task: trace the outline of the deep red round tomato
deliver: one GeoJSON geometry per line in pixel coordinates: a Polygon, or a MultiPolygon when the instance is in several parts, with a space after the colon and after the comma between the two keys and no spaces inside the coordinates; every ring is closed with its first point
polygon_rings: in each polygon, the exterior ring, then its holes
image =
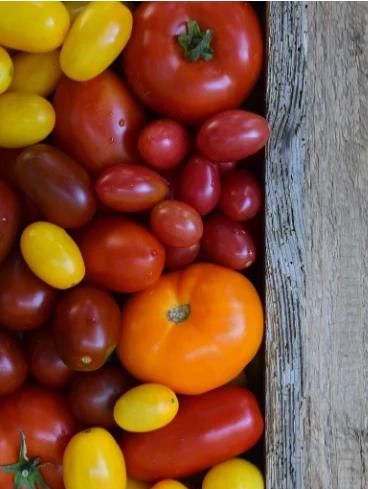
{"type": "Polygon", "coordinates": [[[165,263],[166,268],[170,270],[176,270],[187,266],[194,262],[198,255],[200,250],[200,241],[190,246],[178,248],[178,247],[165,247],[166,254],[165,263]]]}
{"type": "Polygon", "coordinates": [[[78,243],[85,262],[87,280],[117,292],[133,292],[141,290],[153,284],[160,276],[164,266],[164,248],[154,236],[142,226],[130,220],[123,218],[101,218],[90,223],[82,230],[78,238],[78,243]]]}
{"type": "Polygon", "coordinates": [[[0,180],[0,263],[6,257],[14,243],[20,222],[20,207],[15,193],[6,181],[0,180]]]}
{"type": "Polygon", "coordinates": [[[125,75],[132,89],[143,102],[154,111],[185,122],[196,122],[222,110],[238,107],[252,89],[259,76],[263,60],[263,46],[260,26],[255,13],[250,5],[242,2],[143,2],[134,13],[134,27],[131,39],[123,53],[123,65],[125,75]]]}
{"type": "Polygon", "coordinates": [[[180,399],[179,412],[172,422],[158,430],[146,433],[123,433],[120,444],[127,464],[127,470],[131,477],[141,480],[156,480],[168,478],[178,478],[190,475],[236,456],[253,447],[260,438],[263,432],[263,418],[256,399],[252,393],[244,388],[232,386],[226,386],[201,395],[184,397],[180,399]]]}
{"type": "Polygon", "coordinates": [[[17,330],[25,330],[34,329],[45,323],[49,318],[52,313],[56,298],[57,292],[55,290],[35,276],[28,267],[17,250],[9,256],[0,266],[0,324],[10,329],[17,330]]]}
{"type": "Polygon", "coordinates": [[[25,355],[19,343],[9,334],[4,331],[0,330],[0,396],[10,394],[18,389],[22,385],[26,378],[28,371],[28,367],[25,355]]]}
{"type": "Polygon", "coordinates": [[[113,72],[108,70],[87,82],[77,82],[63,77],[57,88],[54,99],[54,106],[56,113],[55,138],[58,145],[92,172],[96,173],[114,164],[134,161],[136,157],[136,144],[139,132],[144,124],[144,115],[141,109],[124,84],[113,72]]]}
{"type": "Polygon", "coordinates": [[[56,348],[66,365],[73,370],[84,371],[96,370],[102,366],[115,348],[119,338],[120,328],[120,310],[114,298],[107,292],[101,289],[82,284],[68,291],[62,296],[57,305],[52,326],[52,331],[56,348]]]}

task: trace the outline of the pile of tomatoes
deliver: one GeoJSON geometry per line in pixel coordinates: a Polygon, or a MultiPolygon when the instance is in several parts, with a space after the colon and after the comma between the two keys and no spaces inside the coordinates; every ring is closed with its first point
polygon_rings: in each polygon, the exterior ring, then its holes
{"type": "Polygon", "coordinates": [[[242,456],[262,439],[264,423],[258,398],[244,385],[244,369],[255,359],[263,338],[263,309],[257,290],[246,275],[256,260],[264,194],[255,169],[270,132],[265,118],[241,108],[260,77],[263,61],[263,41],[259,21],[251,5],[243,2],[142,2],[134,6],[118,2],[0,2],[0,489],[263,489],[261,470],[242,456]]]}

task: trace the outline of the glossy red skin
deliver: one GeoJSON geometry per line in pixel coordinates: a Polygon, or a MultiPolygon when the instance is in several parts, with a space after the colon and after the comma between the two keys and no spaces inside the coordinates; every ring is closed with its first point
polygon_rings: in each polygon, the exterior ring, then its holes
{"type": "Polygon", "coordinates": [[[18,251],[11,254],[0,266],[0,324],[10,329],[22,331],[34,329],[45,323],[49,318],[53,311],[57,295],[57,291],[42,281],[33,274],[26,264],[18,251]]]}
{"type": "Polygon", "coordinates": [[[219,200],[221,187],[219,172],[216,164],[201,156],[196,155],[191,157],[187,162],[179,178],[178,195],[179,199],[189,204],[197,210],[202,216],[207,214],[215,208],[219,200]]]}
{"type": "Polygon", "coordinates": [[[87,82],[77,82],[64,77],[57,87],[53,102],[56,113],[55,139],[58,146],[93,173],[97,173],[114,164],[126,162],[133,162],[136,158],[136,144],[139,133],[144,124],[145,119],[143,111],[126,87],[121,79],[111,71],[107,70],[87,82]]]}
{"type": "Polygon", "coordinates": [[[16,194],[6,181],[0,180],[0,262],[2,262],[8,254],[15,241],[20,222],[20,206],[16,194]]]}
{"type": "Polygon", "coordinates": [[[82,284],[66,292],[60,299],[57,305],[52,326],[52,332],[56,348],[66,365],[73,370],[84,371],[90,371],[101,368],[115,348],[120,336],[120,310],[114,298],[107,292],[101,289],[82,284]]]}
{"type": "Polygon", "coordinates": [[[27,349],[27,354],[30,367],[30,372],[34,379],[47,386],[57,388],[62,388],[69,384],[74,376],[74,372],[64,363],[56,349],[53,337],[49,328],[43,328],[33,332],[29,337],[27,337],[25,342],[27,349]]]}
{"type": "Polygon", "coordinates": [[[230,172],[235,169],[239,162],[235,161],[230,161],[226,162],[217,162],[216,165],[218,169],[220,176],[222,177],[230,172]]]}
{"type": "Polygon", "coordinates": [[[195,209],[186,203],[175,200],[165,200],[156,205],[151,211],[150,220],[151,229],[161,242],[166,246],[179,247],[186,247],[191,246],[196,243],[201,239],[203,232],[203,225],[201,217],[195,209]]]}
{"type": "Polygon", "coordinates": [[[26,149],[17,157],[16,170],[18,183],[21,189],[40,210],[48,221],[56,224],[64,228],[77,228],[87,223],[93,216],[96,210],[96,202],[92,184],[86,170],[67,155],[58,149],[46,144],[37,144],[26,149]]]}
{"type": "Polygon", "coordinates": [[[256,258],[256,249],[254,241],[250,234],[241,223],[233,221],[220,214],[213,214],[206,219],[204,223],[204,230],[202,242],[202,246],[205,253],[212,261],[221,265],[237,270],[243,270],[253,264],[256,258]]]}
{"type": "Polygon", "coordinates": [[[169,478],[174,479],[190,475],[236,456],[252,448],[262,436],[264,424],[262,415],[256,399],[252,393],[244,388],[232,386],[226,386],[201,395],[184,397],[180,399],[179,412],[172,422],[163,428],[151,432],[139,434],[131,433],[124,433],[121,438],[120,445],[124,454],[128,472],[130,476],[139,480],[150,481],[169,478]]]}
{"type": "Polygon", "coordinates": [[[270,130],[268,123],[265,118],[257,114],[238,109],[221,112],[206,120],[201,126],[197,135],[196,143],[198,148],[205,156],[211,160],[220,162],[233,160],[237,161],[248,157],[254,154],[265,146],[269,138],[270,130]]]}
{"type": "Polygon", "coordinates": [[[169,191],[168,185],[160,175],[154,171],[141,165],[124,164],[120,164],[107,169],[99,175],[95,187],[99,200],[106,206],[112,209],[122,212],[141,212],[150,209],[157,203],[165,198],[169,191]]]}
{"type": "Polygon", "coordinates": [[[190,246],[178,248],[179,247],[166,247],[165,250],[166,252],[165,265],[168,270],[175,270],[183,268],[193,263],[199,254],[200,248],[200,241],[190,246]]]}
{"type": "Polygon", "coordinates": [[[236,221],[246,221],[256,216],[261,211],[263,204],[263,190],[257,178],[251,173],[245,170],[236,170],[227,175],[223,182],[219,206],[220,210],[229,218],[236,221]]]}
{"type": "Polygon", "coordinates": [[[107,428],[111,428],[116,426],[113,415],[113,410],[115,403],[120,396],[132,386],[132,380],[124,370],[120,366],[110,365],[105,366],[93,372],[80,373],[76,375],[70,387],[68,397],[69,401],[69,405],[76,418],[80,420],[83,424],[91,426],[99,426],[107,428]]]}
{"type": "Polygon", "coordinates": [[[141,290],[155,283],[161,274],[164,266],[164,249],[155,236],[140,225],[128,219],[111,217],[94,220],[81,231],[78,237],[78,243],[83,256],[86,268],[86,276],[88,280],[96,284],[118,292],[133,292],[141,290]]]}
{"type": "Polygon", "coordinates": [[[144,103],[154,111],[185,122],[196,123],[217,112],[239,106],[250,92],[259,76],[263,60],[263,45],[261,31],[258,20],[251,6],[242,2],[215,2],[210,4],[203,2],[144,2],[134,12],[134,27],[131,39],[123,52],[123,63],[124,73],[131,88],[144,103]],[[187,20],[196,20],[202,30],[210,28],[214,31],[212,46],[215,52],[212,60],[192,62],[186,60],[182,49],[178,43],[177,36],[187,32],[186,25],[187,20]]]}
{"type": "Polygon", "coordinates": [[[140,134],[138,141],[138,149],[141,156],[147,163],[156,168],[161,170],[170,169],[178,166],[183,161],[189,150],[190,146],[190,138],[188,133],[184,126],[173,120],[169,119],[156,119],[145,127],[140,134]]]}
{"type": "Polygon", "coordinates": [[[0,396],[10,394],[17,390],[24,382],[27,376],[28,370],[28,365],[23,351],[19,343],[9,334],[4,331],[0,330],[0,396]]]}

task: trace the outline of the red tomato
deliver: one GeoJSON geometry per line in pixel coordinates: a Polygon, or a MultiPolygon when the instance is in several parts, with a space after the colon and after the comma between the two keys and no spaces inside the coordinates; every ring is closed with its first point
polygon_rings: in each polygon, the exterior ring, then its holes
{"type": "Polygon", "coordinates": [[[270,131],[267,121],[261,116],[257,114],[240,110],[229,110],[217,114],[206,120],[199,130],[197,137],[197,147],[207,158],[219,162],[235,160],[237,161],[251,156],[264,147],[269,137],[270,131]]]}
{"type": "Polygon", "coordinates": [[[180,199],[194,207],[201,215],[207,214],[215,208],[218,202],[220,195],[220,179],[217,165],[206,159],[200,156],[194,156],[189,159],[180,176],[178,194],[180,199]]]}
{"type": "Polygon", "coordinates": [[[136,157],[136,144],[139,132],[144,123],[144,114],[121,80],[112,72],[107,70],[100,75],[86,82],[76,82],[64,77],[57,88],[54,99],[54,105],[56,116],[55,137],[58,145],[92,172],[96,173],[114,164],[134,161],[136,157]]]}
{"type": "Polygon", "coordinates": [[[200,241],[190,246],[178,248],[179,247],[165,247],[166,253],[165,265],[167,269],[172,270],[176,270],[187,266],[194,262],[198,255],[200,250],[200,241]]]}
{"type": "Polygon", "coordinates": [[[26,359],[20,344],[11,336],[7,333],[0,330],[0,396],[14,392],[22,385],[26,378],[28,371],[28,367],[26,359]]]}
{"type": "Polygon", "coordinates": [[[260,26],[255,13],[250,5],[242,2],[143,2],[134,13],[134,27],[131,39],[123,53],[123,65],[125,75],[132,89],[143,102],[154,111],[185,122],[196,122],[222,110],[237,107],[250,92],[259,76],[263,60],[263,46],[260,26]],[[195,32],[198,25],[201,32],[195,32]]]}
{"type": "Polygon", "coordinates": [[[184,397],[180,399],[179,412],[172,422],[163,428],[151,432],[138,434],[134,433],[123,433],[120,444],[127,464],[127,470],[130,476],[139,480],[149,481],[170,478],[178,478],[190,475],[236,456],[253,447],[261,437],[264,425],[262,415],[256,399],[252,393],[244,388],[232,386],[226,386],[201,395],[184,397]]]}
{"type": "Polygon", "coordinates": [[[20,207],[16,195],[10,186],[4,181],[0,180],[0,262],[4,259],[10,250],[14,243],[20,222],[20,207]]]}
{"type": "Polygon", "coordinates": [[[216,165],[218,169],[220,175],[222,176],[227,174],[231,171],[235,169],[238,163],[237,161],[229,161],[227,162],[217,162],[216,165]]]}
{"type": "Polygon", "coordinates": [[[99,285],[118,292],[133,292],[141,290],[155,283],[163,271],[165,257],[163,247],[155,237],[142,226],[130,220],[123,218],[104,218],[93,221],[80,232],[78,243],[85,262],[87,279],[99,285]]]}

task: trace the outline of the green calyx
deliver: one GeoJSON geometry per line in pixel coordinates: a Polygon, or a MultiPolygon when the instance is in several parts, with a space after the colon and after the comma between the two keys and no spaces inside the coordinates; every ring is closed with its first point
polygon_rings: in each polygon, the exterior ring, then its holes
{"type": "Polygon", "coordinates": [[[185,59],[191,62],[202,60],[208,61],[212,59],[214,54],[214,49],[210,46],[213,36],[213,32],[210,28],[202,32],[196,20],[189,20],[187,23],[187,33],[178,36],[178,41],[183,50],[185,59]]]}

